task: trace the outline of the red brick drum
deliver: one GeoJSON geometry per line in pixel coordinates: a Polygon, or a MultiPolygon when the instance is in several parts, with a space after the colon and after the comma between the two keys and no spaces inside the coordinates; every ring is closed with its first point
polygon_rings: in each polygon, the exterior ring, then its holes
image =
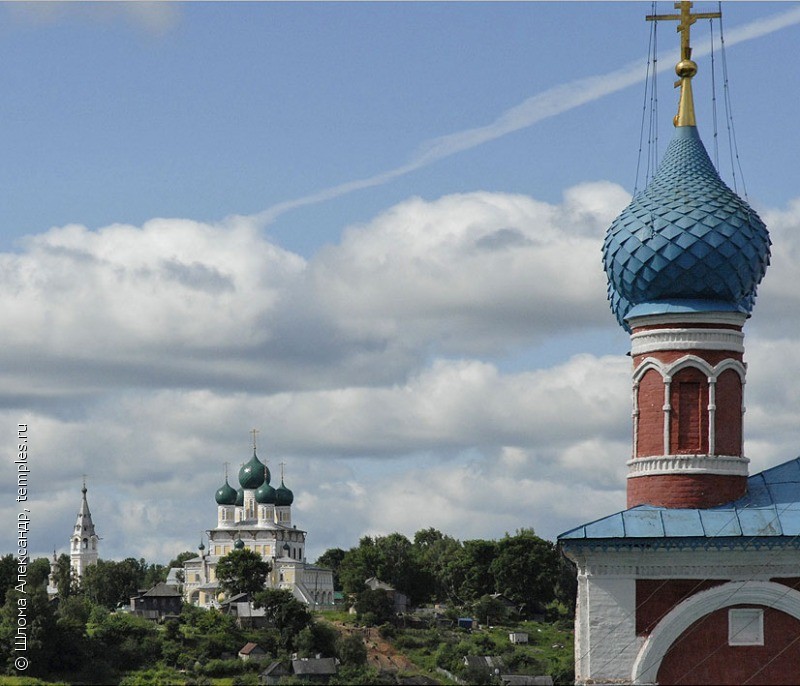
{"type": "MultiPolygon", "coordinates": [[[[738,372],[730,368],[724,369],[712,378],[708,371],[728,361],[742,363],[742,353],[736,350],[709,350],[699,346],[695,348],[667,349],[635,355],[633,359],[634,373],[644,364],[648,367],[635,386],[634,459],[671,455],[728,456],[743,457],[743,383],[738,372]],[[666,377],[664,371],[680,360],[687,360],[666,377]],[[702,361],[709,366],[703,369],[702,361]]],[[[747,479],[745,475],[702,473],[686,473],[676,470],[670,473],[629,477],[627,488],[627,507],[643,504],[675,508],[700,508],[714,506],[737,499],[745,494],[747,479]]],[[[693,323],[641,326],[633,329],[633,333],[675,329],[720,329],[742,329],[728,325],[699,324],[693,323]]]]}

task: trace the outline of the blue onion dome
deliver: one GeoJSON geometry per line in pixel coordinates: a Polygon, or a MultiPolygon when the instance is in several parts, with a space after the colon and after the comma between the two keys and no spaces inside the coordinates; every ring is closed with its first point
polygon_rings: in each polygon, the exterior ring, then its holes
{"type": "Polygon", "coordinates": [[[291,490],[287,488],[282,479],[280,487],[276,491],[276,497],[275,504],[279,506],[288,506],[292,504],[294,496],[291,490]]]}
{"type": "Polygon", "coordinates": [[[625,321],[626,317],[675,311],[737,311],[749,315],[754,304],[756,289],[765,274],[770,258],[770,240],[765,224],[751,208],[722,181],[708,156],[695,126],[678,126],[655,176],[645,190],[638,194],[607,231],[603,247],[603,261],[608,280],[608,295],[612,310],[623,328],[630,330],[625,321]]]}
{"type": "Polygon", "coordinates": [[[256,489],[264,483],[265,475],[269,478],[269,473],[267,467],[258,458],[254,449],[252,458],[242,466],[239,472],[239,482],[243,489],[256,489]]]}
{"type": "Polygon", "coordinates": [[[229,485],[227,477],[223,486],[222,486],[216,491],[215,498],[218,505],[234,505],[236,502],[238,492],[229,485]]]}
{"type": "Polygon", "coordinates": [[[245,545],[241,538],[237,538],[234,544],[234,548],[238,550],[243,549],[245,545]]]}
{"type": "Polygon", "coordinates": [[[245,489],[241,488],[236,492],[236,496],[235,505],[241,508],[244,504],[244,490],[245,489]]]}

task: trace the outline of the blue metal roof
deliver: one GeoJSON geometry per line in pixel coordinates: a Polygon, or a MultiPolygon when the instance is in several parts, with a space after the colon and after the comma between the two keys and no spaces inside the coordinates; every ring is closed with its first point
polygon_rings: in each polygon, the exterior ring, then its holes
{"type": "Polygon", "coordinates": [[[629,542],[635,539],[701,539],[783,537],[800,537],[800,457],[749,477],[746,495],[734,502],[707,509],[675,509],[642,505],[620,512],[573,529],[559,536],[559,540],[564,542],[591,541],[616,539],[629,542]]]}
{"type": "Polygon", "coordinates": [[[621,325],[627,329],[625,321],[631,309],[640,304],[674,300],[706,301],[707,307],[702,311],[715,311],[712,306],[722,301],[733,305],[744,313],[751,312],[757,286],[765,274],[770,255],[770,241],[765,224],[752,209],[721,180],[699,137],[696,127],[678,127],[653,180],[613,222],[606,235],[603,247],[603,259],[608,281],[608,294],[612,309],[621,325]]]}

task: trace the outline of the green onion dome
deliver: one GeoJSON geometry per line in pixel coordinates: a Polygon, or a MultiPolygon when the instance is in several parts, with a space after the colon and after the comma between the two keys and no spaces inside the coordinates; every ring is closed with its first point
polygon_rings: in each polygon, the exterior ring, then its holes
{"type": "Polygon", "coordinates": [[[258,504],[275,504],[277,499],[277,491],[266,481],[256,490],[255,499],[258,504]]]}
{"type": "Polygon", "coordinates": [[[239,472],[239,482],[243,489],[257,489],[265,482],[265,474],[269,482],[269,472],[265,465],[259,460],[254,449],[252,458],[242,466],[239,472]]]}
{"type": "Polygon", "coordinates": [[[244,505],[244,491],[241,487],[237,492],[236,498],[235,505],[241,507],[244,505]]]}
{"type": "Polygon", "coordinates": [[[227,477],[223,486],[222,486],[216,491],[215,498],[218,505],[234,505],[236,502],[238,492],[229,485],[227,477]]]}
{"type": "Polygon", "coordinates": [[[237,539],[234,544],[234,548],[238,550],[243,549],[245,545],[241,538],[237,538],[237,539]]]}
{"type": "Polygon", "coordinates": [[[281,485],[276,491],[276,497],[275,504],[279,506],[288,506],[292,504],[294,496],[291,490],[287,488],[282,479],[281,485]]]}

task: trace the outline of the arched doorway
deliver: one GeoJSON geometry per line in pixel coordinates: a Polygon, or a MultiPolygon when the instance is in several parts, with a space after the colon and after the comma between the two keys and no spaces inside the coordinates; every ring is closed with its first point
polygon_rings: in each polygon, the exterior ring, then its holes
{"type": "Polygon", "coordinates": [[[771,582],[730,582],[696,594],[679,604],[662,619],[644,643],[634,664],[632,678],[635,684],[796,684],[800,666],[800,592],[784,585],[771,582]],[[735,623],[749,616],[754,621],[744,621],[740,630],[735,623]]]}

